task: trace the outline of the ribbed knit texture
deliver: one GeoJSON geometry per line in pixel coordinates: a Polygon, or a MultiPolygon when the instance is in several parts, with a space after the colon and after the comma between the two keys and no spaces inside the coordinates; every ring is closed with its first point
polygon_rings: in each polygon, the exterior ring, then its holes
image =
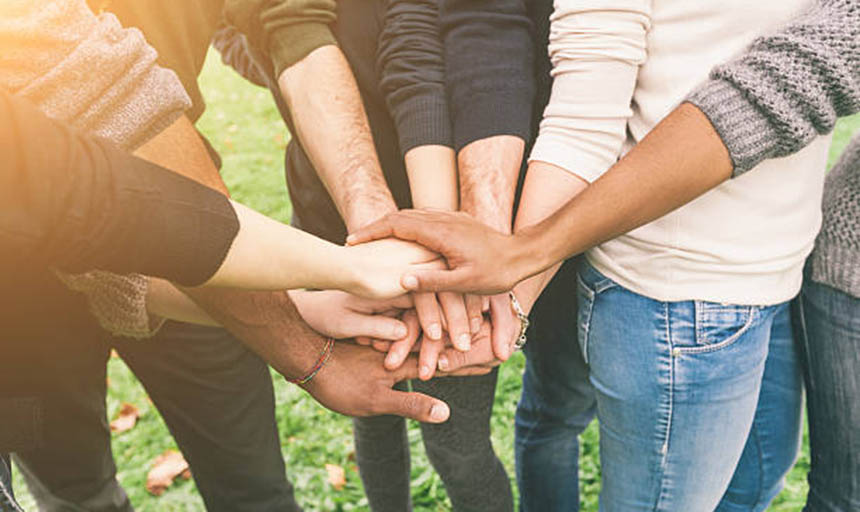
{"type": "MultiPolygon", "coordinates": [[[[80,131],[108,139],[127,150],[135,149],[160,132],[176,120],[191,103],[175,73],[156,65],[157,53],[147,44],[140,30],[123,28],[111,13],[95,16],[83,0],[12,0],[4,2],[0,28],[0,86],[31,102],[50,117],[67,122],[80,131]]],[[[114,333],[136,337],[150,337],[162,322],[149,320],[145,307],[148,278],[137,275],[122,276],[95,271],[75,276],[64,276],[62,280],[87,296],[91,311],[105,328],[114,333]]]]}
{"type": "Polygon", "coordinates": [[[85,274],[71,275],[55,272],[63,283],[71,290],[82,293],[87,296],[90,310],[103,329],[115,335],[136,338],[151,337],[161,326],[166,319],[149,315],[146,309],[146,293],[149,281],[149,277],[133,274],[124,276],[102,271],[92,271],[85,274]]]}
{"type": "Polygon", "coordinates": [[[860,135],[856,135],[826,179],[823,203],[823,224],[822,229],[816,241],[816,247],[810,258],[812,280],[834,287],[852,296],[860,298],[860,135]]]}
{"type": "Polygon", "coordinates": [[[444,50],[440,36],[438,0],[386,0],[386,10],[377,53],[377,68],[379,76],[379,85],[396,125],[402,155],[417,146],[432,144],[453,147],[453,135],[446,91],[444,50]]]}
{"type": "Polygon", "coordinates": [[[782,157],[798,152],[815,138],[832,130],[838,117],[860,111],[860,2],[856,0],[821,0],[811,9],[774,33],[758,38],[740,57],[713,70],[708,81],[687,98],[707,115],[728,148],[734,165],[734,176],[742,174],[766,159],[782,157]]]}
{"type": "MultiPolygon", "coordinates": [[[[734,165],[734,176],[742,174],[766,159],[787,156],[799,151],[817,136],[832,131],[837,119],[860,111],[860,0],[821,0],[811,9],[775,33],[758,38],[745,53],[733,61],[715,68],[709,80],[687,98],[707,115],[728,149],[734,165]]],[[[860,298],[860,140],[856,138],[827,178],[823,203],[823,225],[812,257],[812,279],[860,298]]]]}
{"type": "Polygon", "coordinates": [[[301,60],[319,47],[338,44],[329,26],[336,21],[336,0],[225,0],[224,5],[224,16],[227,22],[237,27],[248,39],[249,44],[257,50],[269,55],[273,68],[274,76],[279,77],[284,70],[301,60]]]}
{"type": "Polygon", "coordinates": [[[190,106],[190,101],[174,72],[157,66],[157,54],[147,43],[139,30],[123,28],[113,15],[106,14],[96,17],[83,0],[59,1],[10,0],[3,3],[3,14],[0,19],[0,85],[10,92],[35,104],[50,117],[70,122],[81,131],[108,139],[127,149],[134,149],[167,127],[190,106]]]}
{"type": "Polygon", "coordinates": [[[445,46],[446,78],[454,133],[455,151],[477,140],[498,135],[515,135],[526,141],[531,140],[533,130],[532,119],[533,103],[536,91],[535,76],[535,42],[532,36],[534,28],[529,17],[527,2],[520,0],[494,0],[492,10],[486,7],[486,2],[471,0],[445,0],[440,6],[440,29],[445,46]]]}

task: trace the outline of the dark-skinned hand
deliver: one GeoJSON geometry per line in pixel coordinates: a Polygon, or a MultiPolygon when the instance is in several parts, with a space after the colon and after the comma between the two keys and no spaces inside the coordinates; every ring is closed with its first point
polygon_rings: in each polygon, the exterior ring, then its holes
{"type": "Polygon", "coordinates": [[[530,275],[525,260],[514,236],[501,233],[476,220],[466,213],[429,210],[403,210],[388,215],[350,235],[346,241],[352,245],[374,240],[393,237],[418,243],[443,256],[447,262],[449,269],[437,269],[415,270],[405,275],[401,283],[405,289],[420,291],[449,291],[490,295],[506,292],[521,280],[530,275]]]}

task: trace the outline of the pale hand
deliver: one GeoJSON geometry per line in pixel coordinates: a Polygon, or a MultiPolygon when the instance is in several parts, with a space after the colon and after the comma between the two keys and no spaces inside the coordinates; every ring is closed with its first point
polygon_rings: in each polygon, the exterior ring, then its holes
{"type": "Polygon", "coordinates": [[[444,262],[439,255],[415,243],[390,238],[381,239],[365,244],[345,247],[347,262],[351,269],[354,285],[348,291],[363,297],[379,299],[386,299],[400,296],[408,292],[401,284],[401,276],[406,273],[444,268],[444,262]]]}
{"type": "Polygon", "coordinates": [[[409,334],[408,325],[397,318],[400,312],[413,307],[413,302],[409,294],[392,299],[366,299],[336,290],[315,291],[303,290],[292,290],[288,293],[303,319],[315,330],[321,334],[336,339],[348,339],[360,337],[391,341],[403,340],[409,334]]]}

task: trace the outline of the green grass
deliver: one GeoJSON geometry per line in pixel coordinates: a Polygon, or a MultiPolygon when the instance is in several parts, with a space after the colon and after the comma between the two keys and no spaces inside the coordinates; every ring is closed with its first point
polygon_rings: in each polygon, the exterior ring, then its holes
{"type": "MultiPolygon", "coordinates": [[[[236,199],[282,221],[288,221],[290,211],[283,171],[283,151],[289,137],[267,91],[250,85],[221,65],[216,56],[210,54],[202,78],[203,89],[209,108],[198,124],[223,157],[225,179],[236,199]]],[[[299,390],[273,375],[283,455],[300,501],[308,510],[331,511],[367,510],[367,504],[353,459],[351,423],[347,418],[328,412],[299,390]],[[339,464],[346,469],[347,486],[338,492],[326,483],[325,463],[339,464]]],[[[204,509],[192,481],[179,480],[160,497],[151,496],[144,490],[144,481],[153,459],[175,445],[157,411],[148,401],[142,387],[120,359],[110,359],[108,412],[112,419],[122,402],[135,403],[144,414],[133,430],[113,437],[113,448],[119,471],[118,477],[139,511],[194,511],[204,509]]],[[[509,473],[513,475],[513,422],[524,359],[518,354],[501,369],[493,421],[493,442],[509,473]]],[[[412,451],[412,491],[416,511],[426,512],[451,510],[440,479],[431,468],[422,447],[417,424],[409,425],[412,451]]],[[[584,435],[580,472],[584,512],[596,511],[600,482],[597,427],[593,423],[584,435]]],[[[802,455],[787,480],[785,489],[769,510],[784,512],[801,510],[807,489],[805,476],[809,466],[808,444],[805,438],[802,455]]],[[[840,122],[835,134],[831,161],[847,143],[852,133],[860,129],[860,115],[840,122]]],[[[32,498],[27,494],[20,476],[16,474],[15,485],[25,510],[36,510],[32,498]]]]}

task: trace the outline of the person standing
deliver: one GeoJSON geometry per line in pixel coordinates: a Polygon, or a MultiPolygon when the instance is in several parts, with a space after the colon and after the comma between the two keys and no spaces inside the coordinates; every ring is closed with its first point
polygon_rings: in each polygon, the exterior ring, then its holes
{"type": "MultiPolygon", "coordinates": [[[[856,2],[835,0],[810,6],[782,29],[756,39],[746,53],[711,72],[712,79],[673,111],[604,175],[543,222],[507,238],[489,233],[479,236],[479,225],[462,217],[410,214],[393,217],[355,237],[355,241],[395,232],[407,239],[417,240],[445,254],[453,270],[414,275],[420,289],[495,290],[508,284],[507,278],[490,278],[483,264],[494,265],[485,257],[513,249],[514,253],[497,265],[510,265],[513,280],[534,274],[534,269],[551,267],[558,258],[548,244],[555,239],[566,249],[557,254],[572,254],[653,220],[690,201],[735,175],[746,177],[735,181],[751,186],[755,174],[763,169],[802,173],[822,172],[823,164],[797,167],[785,165],[790,159],[774,160],[770,166],[757,166],[766,159],[802,154],[802,149],[821,151],[821,135],[832,130],[836,117],[860,110],[857,80],[857,13],[856,2]],[[614,209],[602,212],[595,209],[612,197],[614,209]],[[482,238],[484,247],[469,246],[467,239],[482,238]],[[432,228],[418,229],[419,223],[433,222],[432,228]],[[557,239],[549,233],[567,233],[557,239]],[[769,66],[775,59],[785,65],[769,66]],[[517,241],[526,245],[517,250],[517,241]],[[544,251],[531,253],[536,246],[544,251]],[[521,272],[518,266],[532,267],[521,272]],[[797,53],[798,44],[806,50],[797,53]]],[[[750,437],[766,444],[747,444],[742,454],[734,446],[740,465],[729,484],[725,471],[721,475],[729,489],[720,507],[762,509],[779,489],[780,468],[791,464],[791,444],[784,443],[784,432],[764,429],[764,423],[756,423],[762,429],[750,437]],[[781,457],[763,458],[757,451],[759,447],[781,447],[785,452],[781,457]],[[767,460],[766,468],[755,463],[760,460],[767,460]]],[[[607,300],[625,288],[610,278],[594,280],[595,272],[586,267],[587,308],[580,307],[580,322],[586,333],[596,327],[597,296],[605,309],[607,300]]],[[[778,353],[784,356],[768,363],[763,388],[774,386],[774,377],[789,377],[778,386],[797,380],[795,371],[781,373],[770,371],[792,361],[785,342],[784,347],[769,354],[768,361],[778,353]]],[[[748,335],[743,329],[714,347],[703,344],[702,355],[741,348],[737,343],[748,335]]],[[[815,221],[820,187],[810,187],[796,197],[809,207],[815,221]]],[[[758,412],[795,410],[764,391],[761,399],[769,404],[758,412]]],[[[713,504],[691,507],[709,509],[716,505],[718,485],[712,485],[699,499],[709,494],[713,504]]],[[[672,350],[671,360],[693,353],[681,347],[677,355],[672,350]]],[[[672,485],[668,498],[689,486],[672,485]]],[[[791,282],[799,288],[800,271],[793,271],[791,282]]],[[[697,316],[696,325],[707,327],[706,318],[697,316]]],[[[801,256],[791,268],[797,270],[806,251],[799,251],[801,256]]],[[[587,343],[589,353],[597,348],[597,340],[587,343]]],[[[755,272],[756,279],[766,278],[768,272],[755,272]]],[[[617,506],[615,495],[604,506],[617,506]]],[[[666,476],[681,477],[686,473],[674,471],[666,476]]],[[[609,487],[624,496],[624,487],[609,487]]],[[[771,202],[776,199],[770,195],[757,197],[771,202]]],[[[632,46],[611,47],[623,52],[632,46]]],[[[648,48],[659,49],[656,39],[648,48]]],[[[811,249],[812,236],[803,246],[811,249]]],[[[765,425],[771,429],[780,423],[770,422],[765,425]]],[[[809,231],[815,235],[817,221],[809,231]]],[[[558,31],[561,36],[575,32],[558,31]]]]}
{"type": "MultiPolygon", "coordinates": [[[[150,344],[114,339],[107,344],[80,298],[67,290],[43,268],[29,270],[25,264],[16,275],[3,275],[3,285],[22,290],[15,307],[3,312],[4,342],[31,348],[4,359],[3,379],[15,379],[10,389],[29,391],[46,399],[42,410],[52,418],[64,418],[22,427],[43,441],[16,452],[40,502],[44,508],[81,507],[90,510],[127,510],[132,507],[116,481],[104,411],[105,369],[109,346],[115,346],[143,381],[189,461],[204,500],[211,510],[298,509],[286,478],[274,420],[271,378],[263,359],[289,378],[301,377],[313,366],[327,340],[305,325],[285,292],[247,292],[223,289],[189,289],[185,290],[236,337],[221,329],[169,323],[150,344]],[[47,347],[72,349],[73,358],[45,358],[47,347]],[[48,381],[33,378],[46,372],[57,377],[48,381]],[[158,343],[161,338],[172,338],[176,343],[158,343]],[[219,403],[198,399],[202,396],[216,398],[219,403]],[[290,349],[286,351],[282,340],[291,339],[290,349]]],[[[164,3],[158,9],[149,4],[112,2],[109,7],[127,23],[137,14],[146,33],[186,84],[193,84],[211,35],[207,19],[222,19],[222,3],[164,3]],[[166,20],[188,22],[188,30],[178,31],[166,20]]],[[[424,408],[423,399],[379,402],[378,384],[390,387],[398,374],[383,371],[380,356],[346,346],[336,350],[325,370],[303,387],[331,408],[345,413],[362,414],[412,407],[411,415],[424,408]],[[371,385],[344,384],[342,378],[357,379],[371,385]]],[[[292,32],[279,33],[279,63],[286,67],[327,44],[326,26],[317,25],[303,45],[290,44],[292,32]]],[[[169,151],[157,156],[175,158],[167,167],[214,169],[212,163],[194,159],[202,154],[188,150],[180,155],[169,151]]],[[[39,11],[38,31],[51,26],[48,21],[63,18],[62,30],[72,29],[62,7],[39,11]]],[[[234,1],[230,12],[248,24],[257,20],[258,6],[234,1]]],[[[284,9],[275,14],[307,22],[300,12],[284,9]]],[[[65,52],[70,68],[85,54],[65,52]]],[[[137,128],[134,119],[121,118],[120,126],[137,128]]],[[[185,140],[202,147],[196,134],[185,140]]],[[[202,112],[202,104],[198,103],[191,115],[202,112]]],[[[36,92],[69,91],[49,88],[36,92]]],[[[421,413],[431,420],[429,407],[421,413]]],[[[44,59],[27,62],[45,65],[44,59]]],[[[98,106],[117,106],[103,101],[98,106]]]]}
{"type": "Polygon", "coordinates": [[[799,298],[799,335],[803,357],[809,427],[811,464],[808,476],[809,490],[804,510],[808,512],[829,511],[846,512],[860,507],[860,439],[857,426],[860,422],[860,288],[858,276],[860,262],[860,136],[856,136],[826,178],[823,207],[823,226],[808,262],[803,288],[799,298]]]}
{"type": "MultiPolygon", "coordinates": [[[[365,213],[356,217],[371,219],[395,207],[417,206],[457,209],[459,192],[452,126],[446,94],[445,59],[438,23],[439,1],[397,1],[379,0],[367,6],[339,1],[333,31],[354,72],[387,187],[384,191],[367,185],[355,189],[356,204],[364,204],[365,213]],[[394,200],[374,207],[376,198],[387,195],[394,200]]],[[[414,380],[411,386],[447,402],[452,408],[452,419],[442,425],[421,425],[422,433],[429,458],[443,480],[455,510],[510,510],[513,506],[509,480],[490,443],[489,424],[497,374],[478,377],[414,380]]],[[[371,510],[411,510],[409,449],[405,421],[392,415],[358,419],[354,422],[357,461],[371,510]]],[[[344,240],[348,228],[368,221],[349,217],[350,209],[344,204],[331,177],[319,172],[300,135],[292,138],[285,155],[287,181],[293,207],[293,225],[335,242],[344,240]]],[[[252,81],[267,83],[291,132],[295,133],[292,106],[283,100],[275,77],[266,77],[269,57],[264,53],[243,52],[242,35],[226,27],[215,42],[226,62],[252,81]]],[[[466,131],[470,138],[521,129],[511,120],[466,131]]],[[[469,320],[483,321],[480,306],[471,309],[469,320]]],[[[514,176],[520,165],[521,154],[511,160],[514,176]]],[[[514,188],[508,176],[499,186],[510,186],[511,203],[514,188]]],[[[398,366],[406,353],[400,353],[390,364],[398,366]]],[[[446,315],[445,305],[457,297],[440,297],[446,315]]],[[[491,167],[476,169],[471,172],[495,173],[491,167]]],[[[464,321],[468,333],[475,335],[478,330],[464,321]]],[[[436,361],[421,362],[435,372],[436,361]]],[[[480,187],[474,194],[485,194],[480,187]]],[[[519,73],[530,73],[525,67],[519,73]]]]}

